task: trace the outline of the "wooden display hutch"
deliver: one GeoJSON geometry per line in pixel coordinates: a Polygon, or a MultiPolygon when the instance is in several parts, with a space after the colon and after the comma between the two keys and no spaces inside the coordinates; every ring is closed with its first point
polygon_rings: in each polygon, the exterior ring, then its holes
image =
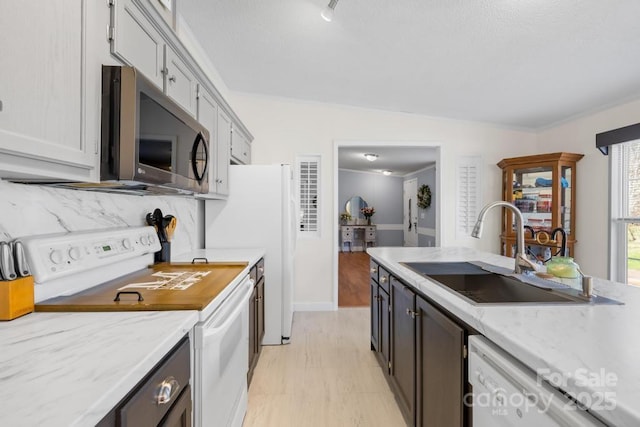
{"type": "MultiPolygon", "coordinates": [[[[515,205],[523,214],[525,229],[525,243],[528,253],[545,262],[552,256],[560,255],[573,256],[576,241],[575,224],[576,164],[584,155],[560,152],[504,159],[497,164],[503,171],[503,199],[515,205]],[[562,245],[562,233],[559,228],[566,234],[564,251],[562,245]]],[[[511,257],[515,255],[516,236],[514,214],[503,209],[501,241],[501,254],[511,257]]]]}

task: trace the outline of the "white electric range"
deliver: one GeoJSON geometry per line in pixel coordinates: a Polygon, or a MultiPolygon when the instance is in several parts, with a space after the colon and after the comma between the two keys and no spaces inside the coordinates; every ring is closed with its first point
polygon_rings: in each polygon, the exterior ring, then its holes
{"type": "Polygon", "coordinates": [[[36,311],[124,311],[199,310],[199,321],[191,332],[191,377],[194,399],[194,426],[240,426],[246,411],[247,398],[248,342],[248,301],[254,286],[248,275],[250,263],[226,262],[171,263],[152,266],[154,252],[160,251],[160,243],[153,227],[131,227],[127,228],[37,236],[22,239],[35,281],[36,311]]]}

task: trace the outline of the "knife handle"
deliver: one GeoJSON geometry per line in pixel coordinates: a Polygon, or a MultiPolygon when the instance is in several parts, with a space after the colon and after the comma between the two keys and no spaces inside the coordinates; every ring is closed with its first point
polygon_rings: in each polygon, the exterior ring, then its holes
{"type": "Polygon", "coordinates": [[[14,258],[16,270],[17,274],[22,277],[26,277],[31,274],[26,258],[26,254],[24,249],[24,245],[20,241],[16,241],[13,243],[14,247],[14,258]]]}
{"type": "Polygon", "coordinates": [[[14,262],[12,253],[12,249],[10,244],[6,242],[2,242],[0,245],[0,269],[5,280],[15,280],[17,277],[14,266],[14,262]]]}

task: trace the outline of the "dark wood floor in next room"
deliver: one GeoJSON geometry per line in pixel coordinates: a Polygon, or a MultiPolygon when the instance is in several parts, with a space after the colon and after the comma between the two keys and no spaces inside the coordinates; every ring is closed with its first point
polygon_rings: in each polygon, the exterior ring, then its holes
{"type": "Polygon", "coordinates": [[[370,305],[369,270],[370,256],[365,252],[339,252],[339,268],[338,305],[341,307],[361,307],[370,305]]]}

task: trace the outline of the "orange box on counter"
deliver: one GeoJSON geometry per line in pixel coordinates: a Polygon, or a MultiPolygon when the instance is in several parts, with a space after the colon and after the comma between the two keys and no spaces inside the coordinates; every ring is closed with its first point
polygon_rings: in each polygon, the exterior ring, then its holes
{"type": "Polygon", "coordinates": [[[32,275],[25,277],[10,281],[0,281],[0,320],[11,320],[34,311],[34,283],[32,275]]]}

